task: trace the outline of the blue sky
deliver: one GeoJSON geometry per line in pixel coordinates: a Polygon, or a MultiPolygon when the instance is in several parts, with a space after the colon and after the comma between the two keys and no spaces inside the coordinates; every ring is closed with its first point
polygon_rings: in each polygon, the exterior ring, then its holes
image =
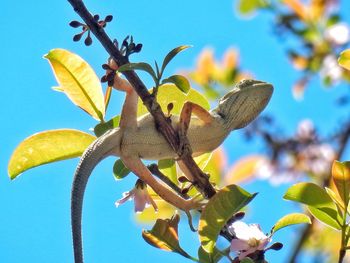
{"type": "MultiPolygon", "coordinates": [[[[42,56],[52,48],[64,48],[79,54],[92,65],[99,75],[103,74],[101,66],[108,56],[95,39],[91,47],[85,47],[81,42],[75,43],[70,39],[78,32],[68,26],[69,21],[79,19],[67,1],[24,1],[20,3],[8,1],[3,3],[0,27],[2,52],[0,61],[2,86],[0,90],[2,119],[0,142],[1,146],[0,165],[0,261],[8,263],[31,262],[73,262],[70,228],[70,191],[73,173],[78,159],[42,166],[26,172],[11,183],[7,175],[7,163],[12,152],[20,141],[36,132],[60,128],[73,128],[87,131],[96,124],[85,112],[79,110],[63,95],[50,89],[57,84],[49,66],[42,56]]],[[[277,119],[290,134],[301,119],[312,118],[321,131],[328,132],[341,118],[334,116],[333,98],[346,92],[346,86],[325,90],[317,78],[312,82],[302,102],[296,102],[291,95],[291,85],[300,75],[292,69],[285,55],[286,47],[272,35],[272,17],[262,14],[250,20],[237,17],[232,0],[212,1],[159,1],[91,1],[86,2],[90,10],[101,15],[113,14],[114,20],[107,28],[108,34],[120,40],[129,34],[144,45],[142,52],[133,57],[133,61],[160,61],[169,50],[178,45],[190,44],[194,47],[178,56],[168,68],[168,74],[180,69],[193,68],[197,56],[204,47],[213,47],[219,58],[228,47],[234,46],[240,50],[242,68],[254,72],[256,78],[273,83],[275,87],[274,96],[266,111],[276,115],[277,119]]],[[[111,173],[113,159],[108,159],[97,167],[89,183],[85,199],[83,230],[86,262],[187,262],[183,257],[155,249],[144,242],[140,231],[151,226],[138,225],[133,218],[131,202],[116,209],[113,203],[134,184],[135,176],[116,183],[111,173]]],[[[252,213],[247,217],[247,221],[261,223],[265,231],[269,230],[275,221],[289,211],[296,211],[298,207],[281,199],[286,186],[275,189],[264,181],[246,186],[248,190],[259,194],[251,209],[252,213]]],[[[244,144],[240,131],[232,134],[225,143],[230,163],[245,154],[265,151],[259,142],[244,144]]],[[[295,228],[277,235],[274,240],[284,242],[285,248],[279,252],[270,252],[268,258],[273,262],[283,262],[292,246],[291,240],[296,237],[295,228]]],[[[197,239],[183,223],[180,229],[181,245],[192,254],[196,256],[197,239]]],[[[123,96],[114,94],[107,115],[112,116],[120,112],[123,96]]],[[[342,7],[346,22],[350,22],[350,5],[348,1],[342,7]]],[[[347,116],[345,111],[337,116],[347,116]]]]}

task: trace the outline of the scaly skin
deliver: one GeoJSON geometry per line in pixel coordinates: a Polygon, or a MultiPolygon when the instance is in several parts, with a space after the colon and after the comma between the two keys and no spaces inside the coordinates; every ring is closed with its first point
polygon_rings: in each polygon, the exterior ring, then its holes
{"type": "MultiPolygon", "coordinates": [[[[115,128],[107,132],[88,147],[88,148],[83,154],[75,173],[72,189],[71,200],[71,215],[73,240],[75,263],[83,263],[82,247],[81,224],[83,200],[85,189],[90,175],[97,164],[105,158],[112,155],[119,156],[126,159],[132,157],[153,160],[158,160],[177,157],[174,152],[160,133],[156,130],[153,119],[150,115],[147,115],[137,122],[137,128],[115,128]]],[[[220,99],[218,107],[210,111],[210,115],[213,117],[211,122],[205,124],[196,117],[191,117],[190,125],[187,134],[194,156],[212,151],[219,146],[231,131],[245,126],[255,119],[268,103],[273,91],[272,85],[264,82],[253,80],[246,80],[237,84],[233,90],[220,99]]],[[[173,192],[151,176],[142,179],[151,187],[166,201],[183,210],[189,211],[196,205],[190,200],[183,200],[179,203],[179,197],[173,192]]],[[[179,116],[172,116],[172,124],[177,127],[179,116]]]]}

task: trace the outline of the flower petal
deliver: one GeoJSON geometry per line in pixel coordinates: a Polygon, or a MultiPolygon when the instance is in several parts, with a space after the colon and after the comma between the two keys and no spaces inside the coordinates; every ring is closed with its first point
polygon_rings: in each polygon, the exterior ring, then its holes
{"type": "Polygon", "coordinates": [[[238,239],[233,239],[231,242],[230,250],[233,251],[239,251],[246,250],[250,248],[249,244],[245,241],[238,239]]]}
{"type": "Polygon", "coordinates": [[[120,199],[115,202],[116,207],[117,207],[122,204],[126,202],[128,200],[133,198],[134,196],[134,190],[126,192],[123,193],[123,198],[120,199]]]}

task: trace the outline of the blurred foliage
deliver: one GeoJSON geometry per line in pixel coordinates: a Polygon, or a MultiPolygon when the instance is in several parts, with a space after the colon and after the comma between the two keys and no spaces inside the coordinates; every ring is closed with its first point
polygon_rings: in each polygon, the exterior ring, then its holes
{"type": "Polygon", "coordinates": [[[350,29],[348,24],[342,21],[339,10],[339,2],[334,0],[311,0],[307,1],[297,0],[283,0],[279,1],[269,0],[238,0],[237,8],[240,13],[245,16],[251,15],[259,11],[267,11],[273,16],[274,20],[273,30],[279,39],[288,39],[287,54],[292,64],[296,70],[301,71],[301,76],[295,83],[292,89],[294,97],[298,99],[302,98],[306,87],[310,80],[316,75],[320,76],[323,83],[326,87],[330,87],[342,81],[350,82],[350,73],[342,69],[337,62],[337,58],[339,54],[350,42],[350,29]]]}

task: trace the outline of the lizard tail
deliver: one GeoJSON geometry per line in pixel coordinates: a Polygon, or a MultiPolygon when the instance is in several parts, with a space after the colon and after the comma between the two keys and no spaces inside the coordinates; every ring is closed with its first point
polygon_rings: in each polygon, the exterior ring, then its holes
{"type": "Polygon", "coordinates": [[[113,154],[114,155],[118,153],[120,143],[118,130],[120,128],[116,128],[107,132],[92,143],[85,151],[82,156],[75,172],[71,193],[71,219],[73,243],[75,263],[83,263],[82,236],[82,232],[81,228],[83,200],[85,189],[89,178],[93,170],[98,163],[105,158],[113,154]]]}

